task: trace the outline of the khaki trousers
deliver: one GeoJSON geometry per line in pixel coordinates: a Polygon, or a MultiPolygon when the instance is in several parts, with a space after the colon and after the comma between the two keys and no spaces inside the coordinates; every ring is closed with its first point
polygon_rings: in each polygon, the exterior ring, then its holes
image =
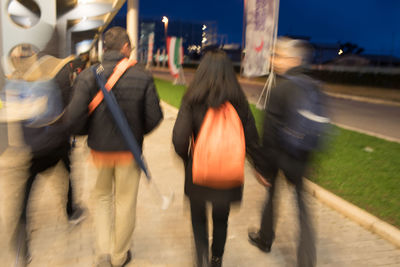
{"type": "Polygon", "coordinates": [[[94,220],[96,232],[96,240],[97,250],[96,255],[98,261],[106,255],[111,255],[111,262],[113,266],[121,266],[126,259],[127,252],[131,245],[131,240],[135,224],[136,205],[140,174],[140,169],[136,162],[132,161],[132,163],[126,164],[115,164],[115,166],[97,166],[98,175],[93,195],[95,205],[94,220]]]}

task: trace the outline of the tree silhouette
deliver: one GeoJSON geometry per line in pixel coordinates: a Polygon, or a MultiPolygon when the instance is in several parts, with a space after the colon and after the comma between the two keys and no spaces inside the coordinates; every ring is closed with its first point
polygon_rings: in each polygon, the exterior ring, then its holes
{"type": "Polygon", "coordinates": [[[340,55],[353,54],[361,54],[364,50],[364,48],[360,47],[356,44],[348,42],[347,42],[343,44],[340,44],[340,49],[344,52],[340,55]]]}

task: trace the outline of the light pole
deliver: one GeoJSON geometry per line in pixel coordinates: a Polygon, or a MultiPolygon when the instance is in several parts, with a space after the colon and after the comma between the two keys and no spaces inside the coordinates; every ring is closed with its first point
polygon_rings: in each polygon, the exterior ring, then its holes
{"type": "MultiPolygon", "coordinates": [[[[168,21],[169,21],[167,17],[165,16],[163,16],[162,21],[164,24],[165,41],[165,51],[168,52],[167,49],[167,38],[168,34],[167,36],[168,26],[168,21]]],[[[166,62],[165,58],[163,58],[163,64],[165,67],[165,62],[166,62]]]]}
{"type": "Polygon", "coordinates": [[[167,17],[165,16],[164,15],[162,21],[164,24],[165,39],[166,45],[167,43],[167,37],[168,25],[168,21],[169,21],[167,17]]]}

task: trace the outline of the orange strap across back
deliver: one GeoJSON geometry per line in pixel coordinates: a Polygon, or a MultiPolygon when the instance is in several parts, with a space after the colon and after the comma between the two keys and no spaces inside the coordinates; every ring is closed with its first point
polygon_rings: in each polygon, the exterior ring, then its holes
{"type": "MultiPolygon", "coordinates": [[[[133,66],[138,62],[134,60],[133,61],[126,58],[123,58],[122,60],[118,62],[107,82],[105,86],[108,91],[110,91],[116,83],[125,72],[128,68],[133,66]]],[[[89,112],[89,114],[91,114],[103,100],[104,96],[101,90],[100,89],[88,106],[89,112]]]]}

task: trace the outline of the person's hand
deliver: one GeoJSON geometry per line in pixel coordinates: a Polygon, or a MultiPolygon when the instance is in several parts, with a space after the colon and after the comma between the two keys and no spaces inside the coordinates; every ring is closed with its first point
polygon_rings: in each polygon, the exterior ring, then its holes
{"type": "Polygon", "coordinates": [[[271,187],[271,185],[266,178],[263,177],[260,173],[255,170],[254,169],[254,174],[258,182],[263,185],[267,187],[271,187]]]}

